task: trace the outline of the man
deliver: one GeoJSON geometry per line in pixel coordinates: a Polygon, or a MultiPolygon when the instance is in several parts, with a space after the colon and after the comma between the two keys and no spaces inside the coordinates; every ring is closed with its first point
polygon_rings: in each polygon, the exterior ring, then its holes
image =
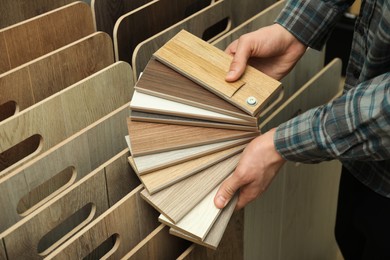
{"type": "MultiPolygon", "coordinates": [[[[221,208],[225,206],[235,192],[239,190],[238,210],[263,193],[286,160],[307,163],[315,163],[328,160],[339,159],[343,165],[340,187],[336,225],[336,240],[345,259],[390,259],[390,72],[390,0],[363,0],[360,14],[357,20],[346,77],[344,93],[341,97],[327,104],[310,110],[267,132],[253,140],[245,149],[236,169],[231,177],[224,181],[214,200],[217,207],[221,208]]],[[[229,45],[226,52],[234,56],[226,78],[229,82],[237,80],[244,72],[247,62],[275,79],[280,79],[288,73],[302,56],[307,48],[321,49],[327,40],[333,26],[353,1],[331,0],[290,0],[286,5],[274,24],[244,35],[229,45]]]]}

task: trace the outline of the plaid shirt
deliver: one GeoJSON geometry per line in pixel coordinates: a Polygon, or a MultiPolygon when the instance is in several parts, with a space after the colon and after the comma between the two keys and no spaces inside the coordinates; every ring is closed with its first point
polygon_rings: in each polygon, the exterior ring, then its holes
{"type": "MultiPolygon", "coordinates": [[[[363,0],[360,13],[355,25],[355,31],[347,70],[344,94],[339,98],[322,106],[310,110],[281,125],[277,129],[274,140],[276,148],[285,159],[298,162],[313,163],[334,159],[338,159],[363,183],[378,193],[390,198],[390,46],[390,1],[382,0],[363,0]]],[[[347,9],[351,1],[331,0],[290,0],[276,21],[287,29],[306,45],[316,49],[322,48],[339,16],[347,9]]]]}

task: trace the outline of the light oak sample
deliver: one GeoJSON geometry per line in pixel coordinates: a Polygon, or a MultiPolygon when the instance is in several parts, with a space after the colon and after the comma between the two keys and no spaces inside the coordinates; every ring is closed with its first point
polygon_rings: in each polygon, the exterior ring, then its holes
{"type": "Polygon", "coordinates": [[[149,173],[155,171],[171,166],[204,156],[213,153],[217,152],[237,146],[243,144],[249,143],[253,138],[242,138],[234,140],[219,142],[211,144],[196,146],[189,148],[179,149],[167,152],[159,153],[136,157],[132,157],[137,168],[138,173],[143,174],[149,173]]]}
{"type": "Polygon", "coordinates": [[[0,54],[0,73],[2,73],[66,45],[72,42],[82,38],[94,32],[94,28],[91,10],[89,6],[82,2],[76,2],[70,4],[8,27],[4,28],[0,31],[0,46],[3,51],[0,54]]]}
{"type": "Polygon", "coordinates": [[[118,62],[61,91],[38,103],[26,109],[17,115],[0,122],[0,134],[3,138],[0,144],[0,152],[5,153],[11,148],[30,137],[36,135],[40,136],[40,141],[38,149],[33,153],[15,163],[15,158],[8,158],[1,162],[1,176],[5,174],[16,167],[21,165],[30,159],[47,150],[104,116],[125,104],[129,102],[133,83],[130,66],[123,62],[118,62]]]}
{"type": "Polygon", "coordinates": [[[197,146],[201,145],[248,137],[253,137],[259,135],[259,133],[234,130],[196,127],[176,125],[139,122],[132,121],[128,118],[128,125],[131,148],[131,152],[133,156],[140,156],[155,153],[197,146]]]}
{"type": "Polygon", "coordinates": [[[237,81],[233,83],[229,83],[224,80],[227,72],[228,72],[232,57],[224,52],[183,30],[174,37],[155,53],[153,57],[204,87],[251,115],[256,116],[260,111],[268,100],[272,98],[281,91],[281,83],[247,65],[245,74],[237,81]],[[247,100],[253,98],[253,103],[247,100]]]}
{"type": "MultiPolygon", "coordinates": [[[[246,145],[239,145],[241,146],[231,148],[211,154],[195,159],[175,165],[170,167],[146,174],[138,176],[149,193],[153,194],[174,184],[213,165],[222,161],[238,153],[242,152],[246,145]]],[[[131,164],[134,163],[130,161],[131,164]]]]}
{"type": "Polygon", "coordinates": [[[240,158],[240,153],[227,159],[198,173],[159,192],[151,195],[144,189],[141,193],[142,197],[146,200],[162,214],[175,224],[181,219],[200,201],[217,185],[229,175],[233,172],[240,158]]]}
{"type": "Polygon", "coordinates": [[[52,0],[54,1],[38,0],[33,1],[29,0],[3,0],[1,4],[0,15],[2,18],[0,21],[0,29],[23,21],[38,15],[40,15],[51,10],[58,8],[69,3],[74,2],[74,0],[52,0]]]}
{"type": "Polygon", "coordinates": [[[169,234],[169,228],[162,224],[161,224],[143,240],[127,254],[121,259],[132,259],[136,260],[153,259],[176,259],[186,247],[188,247],[189,243],[182,239],[176,237],[169,234]]]}
{"type": "Polygon", "coordinates": [[[140,198],[139,193],[143,187],[139,186],[131,192],[93,221],[55,250],[51,254],[47,256],[47,259],[81,259],[89,255],[93,250],[97,248],[110,237],[114,236],[115,242],[111,250],[107,253],[105,257],[111,257],[114,259],[119,259],[127,254],[133,248],[146,237],[156,228],[158,227],[157,214],[149,205],[140,198]]]}
{"type": "MultiPolygon", "coordinates": [[[[0,233],[39,207],[65,189],[85,176],[93,170],[120,152],[126,161],[129,152],[122,138],[127,132],[126,122],[125,119],[128,113],[128,105],[125,105],[88,126],[55,146],[51,149],[39,155],[24,165],[11,172],[0,180],[0,201],[0,211],[4,213],[0,215],[0,233]],[[70,173],[62,177],[61,173],[64,169],[70,171],[70,173]],[[76,172],[75,176],[72,172],[76,172]]],[[[119,185],[114,191],[120,193],[126,192],[133,185],[129,185],[136,177],[134,173],[123,176],[124,171],[122,171],[122,180],[119,185]]],[[[116,178],[117,174],[106,177],[109,179],[116,178]]],[[[114,201],[116,196],[112,196],[114,201]]]]}
{"type": "Polygon", "coordinates": [[[201,9],[208,5],[213,1],[209,0],[154,0],[132,11],[121,16],[115,23],[113,36],[116,61],[117,60],[122,60],[131,63],[131,58],[136,45],[151,36],[166,28],[201,9]]]}
{"type": "Polygon", "coordinates": [[[19,112],[30,106],[71,85],[89,76],[114,63],[111,38],[105,33],[97,32],[62,47],[0,75],[0,91],[2,94],[0,97],[0,104],[12,101],[15,102],[15,109],[19,112]]]}
{"type": "Polygon", "coordinates": [[[136,84],[135,89],[140,92],[152,95],[170,100],[179,102],[193,106],[244,119],[256,126],[257,120],[251,116],[247,115],[246,113],[199,85],[170,68],[153,59],[151,59],[136,84]]]}

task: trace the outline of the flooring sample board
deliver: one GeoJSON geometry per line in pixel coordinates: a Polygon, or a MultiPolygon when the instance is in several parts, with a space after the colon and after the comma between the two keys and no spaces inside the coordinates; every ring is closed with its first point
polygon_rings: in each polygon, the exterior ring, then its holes
{"type": "MultiPolygon", "coordinates": [[[[138,176],[142,182],[149,193],[153,194],[197,173],[238,153],[242,152],[246,145],[239,145],[241,146],[231,148],[211,154],[195,159],[153,172],[143,175],[138,176]]],[[[134,163],[130,161],[130,165],[134,163]]]]}
{"type": "Polygon", "coordinates": [[[148,94],[178,102],[228,115],[235,117],[244,119],[256,126],[257,120],[231,104],[199,85],[170,68],[155,60],[151,59],[136,84],[135,89],[139,92],[148,94]]]}
{"type": "Polygon", "coordinates": [[[141,193],[142,197],[146,200],[162,214],[170,220],[171,222],[176,223],[181,219],[213,189],[220,183],[230,174],[233,172],[240,158],[240,153],[227,159],[194,175],[163,190],[155,194],[151,195],[144,189],[141,193]]]}
{"type": "Polygon", "coordinates": [[[122,60],[131,63],[131,58],[135,47],[142,41],[177,22],[209,5],[213,1],[209,0],[154,0],[128,13],[121,16],[116,22],[114,29],[114,44],[116,60],[122,60]]]}
{"type": "Polygon", "coordinates": [[[110,257],[114,259],[119,259],[127,254],[133,248],[146,237],[156,228],[158,227],[157,214],[150,206],[141,199],[139,194],[143,187],[139,186],[132,191],[101,215],[51,253],[46,259],[81,259],[86,257],[108,239],[112,239],[113,243],[113,247],[108,252],[105,256],[94,257],[99,258],[110,257]]]}
{"type": "Polygon", "coordinates": [[[249,143],[253,138],[242,138],[237,140],[225,141],[216,143],[197,146],[189,148],[180,149],[172,151],[141,156],[137,157],[132,157],[139,173],[144,174],[159,170],[168,167],[204,156],[213,153],[217,152],[237,146],[243,144],[249,143]]]}
{"type": "MultiPolygon", "coordinates": [[[[6,176],[0,179],[0,211],[4,213],[0,215],[0,233],[8,228],[41,206],[46,202],[71,185],[79,180],[111,158],[120,153],[126,160],[130,152],[121,138],[126,134],[127,130],[125,119],[128,112],[127,105],[125,105],[88,126],[47,151],[39,155],[24,165],[11,172],[6,176]],[[76,176],[73,172],[77,172],[76,176]]],[[[115,192],[122,193],[132,186],[131,183],[137,181],[134,172],[129,169],[131,171],[121,171],[129,176],[121,176],[122,180],[116,188],[115,192]],[[121,185],[127,186],[124,189],[121,185]]],[[[114,174],[107,177],[109,179],[116,178],[118,174],[114,174]]],[[[116,196],[112,196],[114,201],[116,196]]]]}
{"type": "Polygon", "coordinates": [[[183,117],[193,118],[197,118],[207,120],[237,124],[246,125],[251,124],[244,120],[227,115],[222,114],[208,110],[196,107],[154,96],[142,93],[135,90],[130,105],[131,110],[136,111],[156,113],[166,115],[175,115],[183,117]]]}
{"type": "Polygon", "coordinates": [[[0,174],[3,176],[11,170],[31,159],[39,154],[44,152],[76,133],[85,127],[130,101],[131,92],[133,84],[133,79],[130,70],[130,66],[123,62],[118,62],[106,68],[34,105],[23,111],[16,116],[12,117],[0,122],[0,135],[4,138],[0,145],[0,152],[2,157],[0,174]],[[39,137],[39,145],[36,151],[31,154],[21,158],[15,157],[6,157],[7,153],[23,141],[31,137],[35,136],[39,137]]]}
{"type": "Polygon", "coordinates": [[[141,260],[148,259],[175,259],[182,253],[185,248],[189,246],[188,242],[182,239],[176,237],[169,234],[169,228],[162,224],[161,224],[143,240],[127,254],[121,259],[125,259],[141,260]]]}
{"type": "Polygon", "coordinates": [[[208,144],[231,140],[235,140],[241,138],[258,136],[260,133],[234,130],[209,128],[163,124],[139,122],[132,121],[128,118],[128,125],[131,148],[131,152],[134,157],[155,153],[169,151],[197,146],[204,144],[208,144]]]}
{"type": "Polygon", "coordinates": [[[70,3],[75,1],[73,0],[53,0],[55,1],[37,0],[33,1],[29,0],[3,0],[1,4],[0,17],[2,17],[0,24],[0,29],[23,21],[60,7],[70,3]]]}
{"type": "MultiPolygon", "coordinates": [[[[9,102],[14,102],[14,112],[19,112],[36,103],[50,96],[114,63],[111,40],[106,33],[97,32],[78,40],[47,54],[0,75],[0,91],[2,94],[0,97],[0,105],[9,102]]],[[[4,113],[0,109],[0,114],[4,113]]]]}
{"type": "Polygon", "coordinates": [[[76,2],[70,4],[8,27],[4,28],[0,31],[0,46],[2,50],[7,50],[0,53],[0,74],[48,53],[95,32],[93,23],[92,14],[89,6],[82,2],[76,2]]]}
{"type": "Polygon", "coordinates": [[[231,56],[191,34],[183,30],[169,41],[152,56],[158,60],[211,91],[238,107],[252,116],[256,116],[264,106],[266,102],[279,94],[282,89],[281,83],[247,65],[246,72],[240,79],[233,83],[229,83],[224,80],[232,60],[231,56]]]}
{"type": "Polygon", "coordinates": [[[105,32],[113,38],[113,32],[114,26],[119,17],[153,0],[91,0],[91,6],[92,12],[96,26],[96,30],[105,32]]]}

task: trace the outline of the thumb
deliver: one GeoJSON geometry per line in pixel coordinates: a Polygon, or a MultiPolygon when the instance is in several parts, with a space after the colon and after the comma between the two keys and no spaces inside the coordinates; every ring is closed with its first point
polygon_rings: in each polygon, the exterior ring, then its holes
{"type": "Polygon", "coordinates": [[[216,207],[221,209],[225,207],[228,203],[235,193],[240,187],[241,186],[238,179],[235,175],[232,175],[229,177],[223,182],[218,190],[214,199],[214,203],[216,207]]]}
{"type": "Polygon", "coordinates": [[[243,74],[245,70],[246,66],[247,63],[250,56],[251,50],[247,43],[239,40],[234,54],[233,59],[230,65],[229,70],[225,78],[226,82],[232,82],[238,80],[243,74]]]}

